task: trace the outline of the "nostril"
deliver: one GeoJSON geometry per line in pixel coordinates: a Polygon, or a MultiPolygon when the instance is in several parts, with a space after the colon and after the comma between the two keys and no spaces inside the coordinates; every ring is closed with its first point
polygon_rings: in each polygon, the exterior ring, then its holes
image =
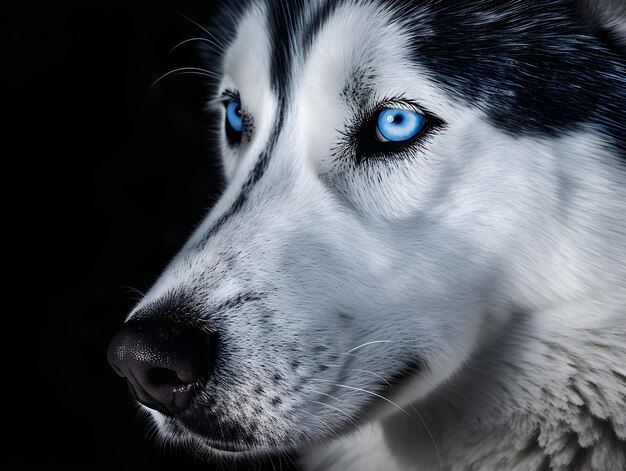
{"type": "Polygon", "coordinates": [[[216,344],[209,335],[195,327],[178,324],[174,326],[161,323],[142,321],[129,321],[114,337],[109,346],[107,354],[112,367],[117,374],[127,379],[131,393],[135,399],[146,406],[167,414],[184,410],[189,407],[200,386],[209,376],[215,362],[216,344]]]}
{"type": "Polygon", "coordinates": [[[187,384],[179,378],[175,371],[165,368],[156,367],[149,370],[147,375],[149,382],[157,386],[169,386],[176,387],[187,384]]]}

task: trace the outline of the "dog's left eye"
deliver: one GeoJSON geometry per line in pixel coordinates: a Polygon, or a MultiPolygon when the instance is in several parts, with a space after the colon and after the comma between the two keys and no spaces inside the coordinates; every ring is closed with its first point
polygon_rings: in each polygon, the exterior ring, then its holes
{"type": "Polygon", "coordinates": [[[243,125],[243,113],[241,105],[238,99],[233,98],[225,103],[226,108],[225,127],[226,135],[229,142],[233,145],[238,144],[241,140],[243,125]]]}
{"type": "Polygon", "coordinates": [[[388,108],[381,111],[378,116],[375,131],[375,135],[378,142],[399,142],[406,141],[418,134],[420,130],[424,127],[426,120],[425,116],[415,111],[397,108],[388,108]]]}

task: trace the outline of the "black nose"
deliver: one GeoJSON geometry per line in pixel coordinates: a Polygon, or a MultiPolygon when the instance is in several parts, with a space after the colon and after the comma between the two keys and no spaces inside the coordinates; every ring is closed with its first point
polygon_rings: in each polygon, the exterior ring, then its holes
{"type": "Polygon", "coordinates": [[[168,415],[185,410],[190,406],[193,396],[208,376],[213,362],[213,349],[208,335],[196,328],[185,325],[168,325],[161,323],[131,320],[124,325],[111,341],[107,354],[109,362],[117,374],[127,379],[130,392],[136,400],[148,407],[168,415]]]}

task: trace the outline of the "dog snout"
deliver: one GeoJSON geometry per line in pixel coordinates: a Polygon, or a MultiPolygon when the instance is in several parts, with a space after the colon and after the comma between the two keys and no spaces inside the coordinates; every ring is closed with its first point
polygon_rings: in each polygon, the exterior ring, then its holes
{"type": "Polygon", "coordinates": [[[191,404],[194,396],[208,378],[215,360],[215,345],[208,334],[196,327],[177,323],[170,325],[162,321],[156,322],[148,320],[131,320],[120,329],[110,342],[107,353],[109,362],[117,374],[126,378],[131,395],[142,404],[167,415],[186,410],[191,404]]]}

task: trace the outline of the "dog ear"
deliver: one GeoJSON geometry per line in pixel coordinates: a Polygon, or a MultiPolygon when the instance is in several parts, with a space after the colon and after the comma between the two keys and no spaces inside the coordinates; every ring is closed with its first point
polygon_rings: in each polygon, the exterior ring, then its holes
{"type": "Polygon", "coordinates": [[[626,0],[577,0],[579,12],[592,33],[613,50],[623,55],[626,55],[626,0]]]}

